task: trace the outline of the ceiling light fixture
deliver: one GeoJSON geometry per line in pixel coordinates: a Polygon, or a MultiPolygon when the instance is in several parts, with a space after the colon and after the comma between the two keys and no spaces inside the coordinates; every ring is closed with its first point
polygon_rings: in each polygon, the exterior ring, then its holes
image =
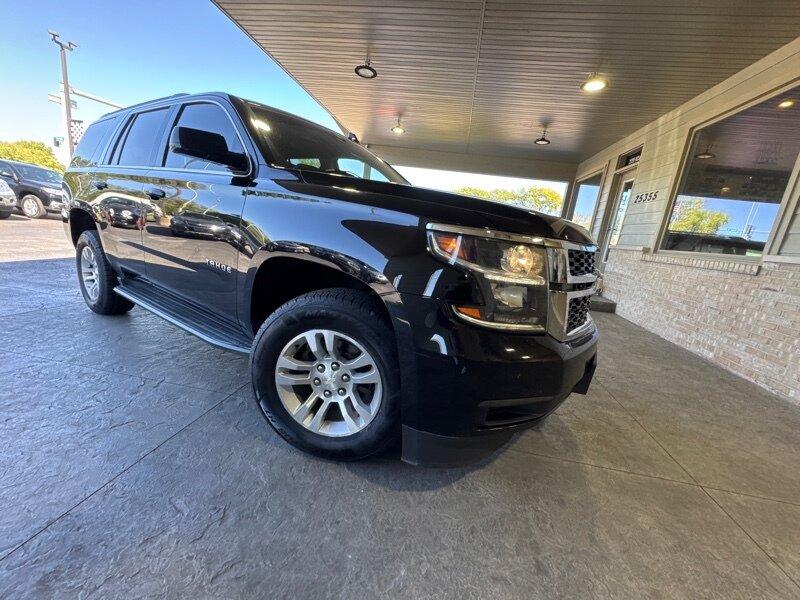
{"type": "Polygon", "coordinates": [[[547,130],[545,127],[542,132],[542,136],[534,141],[535,145],[548,145],[552,142],[546,137],[547,130]]]}
{"type": "Polygon", "coordinates": [[[715,154],[711,153],[710,151],[713,145],[709,143],[704,151],[699,153],[695,155],[695,158],[704,160],[709,159],[715,158],[715,154]]]}
{"type": "Polygon", "coordinates": [[[396,134],[397,135],[401,135],[405,133],[405,130],[401,124],[400,118],[399,114],[398,116],[396,125],[391,128],[392,133],[396,134]]]}
{"type": "Polygon", "coordinates": [[[581,86],[581,89],[586,92],[592,93],[597,92],[603,89],[608,86],[608,81],[596,72],[593,72],[581,86]]]}
{"type": "Polygon", "coordinates": [[[354,71],[356,75],[362,78],[367,79],[372,79],[377,77],[377,72],[374,68],[370,66],[370,60],[369,56],[367,56],[364,64],[355,67],[354,71]]]}
{"type": "Polygon", "coordinates": [[[795,104],[795,101],[791,99],[785,99],[778,104],[778,108],[783,109],[789,108],[795,104]]]}

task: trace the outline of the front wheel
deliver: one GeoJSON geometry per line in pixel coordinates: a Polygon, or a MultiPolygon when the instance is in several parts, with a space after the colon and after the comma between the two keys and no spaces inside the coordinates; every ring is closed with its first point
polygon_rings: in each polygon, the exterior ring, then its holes
{"type": "Polygon", "coordinates": [[[10,217],[12,212],[12,211],[8,210],[10,211],[0,211],[0,220],[6,219],[10,217]]]}
{"type": "Polygon", "coordinates": [[[114,292],[114,288],[117,282],[117,278],[105,254],[96,231],[86,231],[80,235],[76,247],[76,264],[81,292],[88,307],[96,313],[106,315],[114,315],[126,313],[133,308],[134,304],[114,292]]]}
{"type": "Polygon", "coordinates": [[[380,453],[393,444],[399,432],[400,379],[393,331],[376,299],[365,292],[338,288],[312,292],[289,301],[269,317],[256,335],[251,356],[251,371],[255,395],[265,416],[280,435],[298,448],[325,458],[340,460],[358,460],[380,453]]]}
{"type": "Polygon", "coordinates": [[[25,216],[31,219],[35,219],[43,217],[46,213],[45,207],[40,199],[36,196],[32,194],[24,195],[20,202],[21,210],[25,216]]]}

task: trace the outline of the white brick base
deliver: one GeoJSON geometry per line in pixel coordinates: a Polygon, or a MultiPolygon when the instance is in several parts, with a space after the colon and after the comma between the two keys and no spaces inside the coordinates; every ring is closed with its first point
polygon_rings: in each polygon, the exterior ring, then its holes
{"type": "Polygon", "coordinates": [[[673,263],[647,260],[641,251],[613,248],[604,275],[605,295],[616,302],[619,315],[800,405],[800,265],[764,262],[757,274],[725,271],[673,263]]]}

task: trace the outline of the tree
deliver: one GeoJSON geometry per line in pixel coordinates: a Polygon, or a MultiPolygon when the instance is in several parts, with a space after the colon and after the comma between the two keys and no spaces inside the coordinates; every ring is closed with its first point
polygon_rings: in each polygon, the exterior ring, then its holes
{"type": "Polygon", "coordinates": [[[533,186],[516,190],[506,189],[496,189],[490,190],[473,187],[463,187],[456,189],[455,193],[461,194],[494,201],[505,202],[524,208],[551,214],[556,214],[560,212],[563,200],[559,193],[549,188],[533,186]]]}
{"type": "Polygon", "coordinates": [[[709,234],[715,234],[730,221],[730,216],[723,212],[719,211],[715,211],[703,208],[703,201],[699,199],[692,199],[688,200],[681,200],[679,205],[673,216],[669,229],[675,231],[709,234]]]}
{"type": "Polygon", "coordinates": [[[14,142],[0,142],[0,158],[38,165],[44,167],[54,170],[60,173],[64,173],[64,168],[54,155],[51,148],[41,142],[33,141],[23,140],[14,142]]]}

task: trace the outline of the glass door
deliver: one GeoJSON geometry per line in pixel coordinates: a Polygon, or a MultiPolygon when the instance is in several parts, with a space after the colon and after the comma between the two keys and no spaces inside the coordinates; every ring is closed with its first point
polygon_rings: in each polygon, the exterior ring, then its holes
{"type": "Polygon", "coordinates": [[[604,236],[602,252],[602,261],[603,265],[607,262],[611,246],[617,245],[620,235],[626,212],[630,202],[630,198],[634,183],[634,179],[630,178],[623,181],[620,187],[615,204],[615,209],[610,220],[604,236]]]}

